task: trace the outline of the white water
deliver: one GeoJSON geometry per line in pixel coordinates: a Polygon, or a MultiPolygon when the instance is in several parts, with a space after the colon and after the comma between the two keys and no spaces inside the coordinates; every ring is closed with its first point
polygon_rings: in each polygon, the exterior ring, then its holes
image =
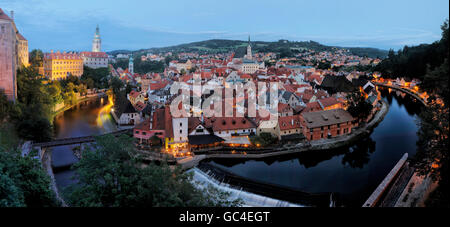
{"type": "Polygon", "coordinates": [[[193,172],[193,180],[196,185],[201,188],[208,187],[206,186],[211,185],[216,188],[223,191],[230,193],[230,200],[234,200],[240,198],[243,202],[243,206],[254,207],[304,207],[301,205],[295,204],[285,201],[279,200],[264,196],[256,194],[239,189],[234,188],[228,184],[219,181],[210,176],[206,173],[197,168],[195,168],[188,171],[189,172],[193,172]]]}

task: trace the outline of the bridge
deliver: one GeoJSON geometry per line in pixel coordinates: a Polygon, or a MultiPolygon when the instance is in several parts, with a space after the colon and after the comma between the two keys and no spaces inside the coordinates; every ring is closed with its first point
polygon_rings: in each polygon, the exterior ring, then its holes
{"type": "Polygon", "coordinates": [[[401,91],[402,92],[406,93],[412,96],[419,101],[425,106],[427,106],[427,103],[425,99],[421,97],[420,96],[420,95],[409,90],[405,88],[398,86],[394,85],[390,85],[383,83],[373,82],[374,85],[386,87],[401,91]]]}
{"type": "MultiPolygon", "coordinates": [[[[86,136],[82,137],[77,137],[69,138],[57,139],[52,141],[39,143],[32,143],[32,147],[35,147],[43,149],[44,148],[48,148],[60,146],[78,144],[94,142],[96,136],[86,136]]],[[[120,130],[110,133],[99,135],[98,136],[108,135],[112,135],[117,136],[131,132],[132,132],[132,129],[123,129],[125,130],[120,130]]]]}

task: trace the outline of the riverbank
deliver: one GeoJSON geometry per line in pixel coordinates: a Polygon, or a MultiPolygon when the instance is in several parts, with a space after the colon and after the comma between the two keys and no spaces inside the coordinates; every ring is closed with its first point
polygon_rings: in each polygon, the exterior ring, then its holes
{"type": "Polygon", "coordinates": [[[316,141],[312,141],[307,145],[301,143],[293,145],[286,145],[282,147],[274,148],[267,151],[260,150],[260,153],[253,153],[245,152],[241,153],[237,152],[233,153],[210,153],[198,155],[177,160],[177,164],[181,166],[184,169],[189,169],[198,165],[201,161],[209,159],[258,159],[292,154],[309,151],[321,151],[333,149],[349,145],[366,136],[370,135],[372,129],[376,127],[385,117],[389,110],[389,104],[383,100],[381,100],[382,106],[378,112],[374,116],[371,121],[362,127],[354,130],[351,134],[328,139],[324,139],[316,141]]]}
{"type": "Polygon", "coordinates": [[[66,203],[62,197],[60,195],[59,191],[57,187],[56,182],[51,163],[51,159],[52,153],[51,148],[44,153],[41,161],[42,163],[43,168],[46,170],[47,174],[50,178],[51,182],[51,187],[55,194],[56,198],[61,204],[62,207],[68,207],[66,203]]]}
{"type": "Polygon", "coordinates": [[[104,93],[97,93],[99,94],[89,95],[88,95],[77,100],[74,104],[70,105],[63,105],[65,106],[53,112],[52,117],[53,118],[61,113],[62,113],[74,107],[83,102],[93,99],[98,98],[106,97],[108,96],[104,93]]]}

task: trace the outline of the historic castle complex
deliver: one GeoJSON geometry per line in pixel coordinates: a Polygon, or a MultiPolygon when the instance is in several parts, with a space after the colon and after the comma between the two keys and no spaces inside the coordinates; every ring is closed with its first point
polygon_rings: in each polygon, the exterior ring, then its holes
{"type": "Polygon", "coordinates": [[[3,91],[9,100],[15,101],[17,94],[17,90],[16,73],[18,68],[22,66],[28,66],[28,42],[25,37],[20,34],[14,22],[14,16],[12,11],[9,17],[0,7],[0,91],[3,91]]]}

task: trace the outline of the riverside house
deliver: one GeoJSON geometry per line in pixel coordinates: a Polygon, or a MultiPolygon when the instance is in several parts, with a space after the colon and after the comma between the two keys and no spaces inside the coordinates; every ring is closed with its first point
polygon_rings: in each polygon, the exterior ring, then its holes
{"type": "Polygon", "coordinates": [[[354,118],[348,112],[342,109],[334,109],[332,110],[313,112],[302,113],[300,117],[303,128],[303,133],[308,141],[317,140],[326,138],[330,138],[351,133],[352,129],[354,126],[352,122],[354,118]]]}

